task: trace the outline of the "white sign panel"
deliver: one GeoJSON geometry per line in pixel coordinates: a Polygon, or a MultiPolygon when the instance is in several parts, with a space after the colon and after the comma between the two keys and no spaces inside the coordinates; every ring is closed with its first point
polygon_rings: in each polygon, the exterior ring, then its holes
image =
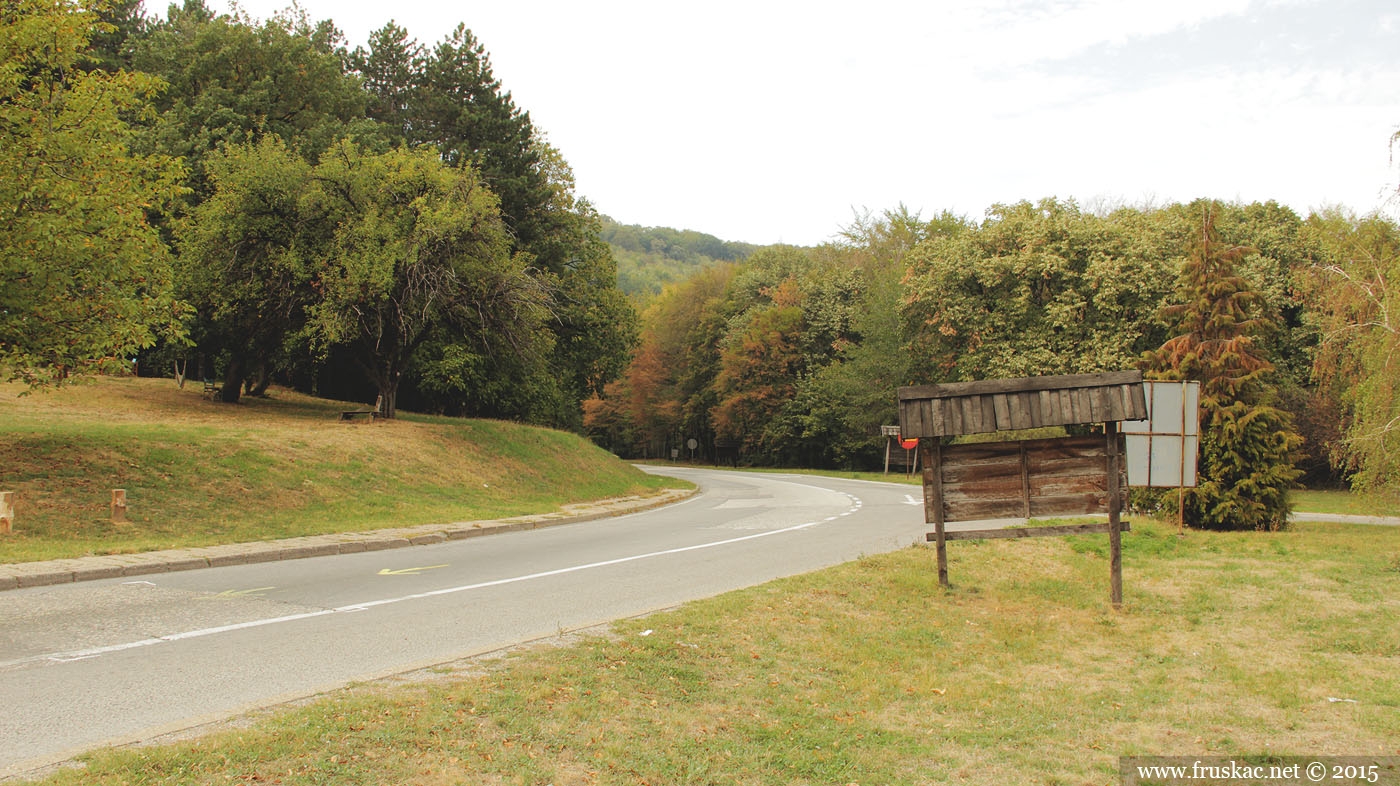
{"type": "Polygon", "coordinates": [[[1136,487],[1195,487],[1200,434],[1198,406],[1200,386],[1198,382],[1171,382],[1149,381],[1144,383],[1148,409],[1148,420],[1121,423],[1122,431],[1126,436],[1128,485],[1136,487]]]}

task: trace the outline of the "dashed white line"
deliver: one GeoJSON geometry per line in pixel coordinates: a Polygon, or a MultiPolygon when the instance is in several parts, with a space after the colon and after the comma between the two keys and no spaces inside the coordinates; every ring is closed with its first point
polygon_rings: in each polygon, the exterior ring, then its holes
{"type": "Polygon", "coordinates": [[[634,555],[506,578],[351,604],[339,607],[164,635],[124,643],[74,651],[41,655],[0,663],[0,667],[10,667],[38,661],[65,663],[170,642],[194,639],[219,634],[343,613],[357,612],[383,606],[545,578],[654,558],[720,547],[777,535],[801,531],[851,515],[861,508],[862,500],[846,493],[851,505],[847,512],[817,521],[716,541],[634,555]]]}

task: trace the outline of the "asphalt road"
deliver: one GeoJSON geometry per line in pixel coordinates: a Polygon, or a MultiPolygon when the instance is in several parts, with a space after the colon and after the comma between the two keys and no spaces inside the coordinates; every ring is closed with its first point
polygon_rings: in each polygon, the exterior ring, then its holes
{"type": "Polygon", "coordinates": [[[684,503],[617,518],[405,549],[23,589],[0,594],[0,779],[22,775],[100,746],[133,743],[345,685],[478,655],[747,586],[920,542],[924,534],[919,487],[802,476],[649,467],[696,482],[702,492],[684,503]]]}

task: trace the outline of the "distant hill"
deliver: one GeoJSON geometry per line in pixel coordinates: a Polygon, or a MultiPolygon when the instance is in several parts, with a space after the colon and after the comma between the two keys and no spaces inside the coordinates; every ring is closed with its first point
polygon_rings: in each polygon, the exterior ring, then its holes
{"type": "Polygon", "coordinates": [[[634,299],[646,300],[660,293],[666,285],[687,279],[702,269],[718,263],[741,261],[761,247],[754,244],[726,241],[712,235],[690,230],[620,224],[604,216],[601,238],[611,246],[617,263],[619,288],[634,299]]]}

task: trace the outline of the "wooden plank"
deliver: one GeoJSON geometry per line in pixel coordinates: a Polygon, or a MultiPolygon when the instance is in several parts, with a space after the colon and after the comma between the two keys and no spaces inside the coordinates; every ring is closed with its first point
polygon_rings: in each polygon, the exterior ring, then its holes
{"type": "Polygon", "coordinates": [[[967,434],[973,429],[971,423],[963,423],[963,400],[958,398],[944,400],[944,408],[946,408],[946,419],[948,419],[948,434],[967,434]]]}
{"type": "Polygon", "coordinates": [[[1019,392],[1021,393],[1008,394],[1004,396],[1006,403],[1006,410],[1005,427],[1014,430],[1030,428],[1026,404],[1024,397],[1030,394],[1019,392]]]}
{"type": "Polygon", "coordinates": [[[1109,499],[1108,505],[1110,532],[1110,588],[1111,602],[1115,609],[1121,608],[1122,600],[1121,512],[1122,496],[1120,488],[1120,470],[1123,462],[1120,450],[1124,441],[1118,437],[1117,423],[1106,423],[1105,428],[1106,451],[1108,455],[1108,470],[1107,475],[1109,499]]]}
{"type": "Polygon", "coordinates": [[[1030,499],[1089,495],[1107,496],[1107,481],[1102,473],[1097,476],[1061,477],[1034,477],[1029,479],[1030,499]]]}
{"type": "Polygon", "coordinates": [[[1105,421],[1110,421],[1117,422],[1126,419],[1127,408],[1125,403],[1124,386],[1117,386],[1119,387],[1105,389],[1109,399],[1109,411],[1105,421]]]}
{"type": "Polygon", "coordinates": [[[935,526],[937,562],[940,586],[949,587],[947,563],[943,490],[941,478],[943,460],[941,443],[934,440],[923,440],[920,445],[921,456],[925,468],[923,473],[924,499],[926,523],[931,519],[935,526]]]}
{"type": "Polygon", "coordinates": [[[1022,442],[1019,453],[1021,476],[1021,490],[1023,506],[1023,516],[1029,518],[1031,514],[1031,505],[1032,491],[1030,477],[1029,459],[1026,445],[1022,442]]]}
{"type": "Polygon", "coordinates": [[[1060,477],[1069,478],[1090,476],[1101,478],[1105,477],[1107,470],[1106,457],[1069,458],[1046,460],[1042,458],[1032,465],[1030,476],[1045,479],[1060,477]]]}
{"type": "Polygon", "coordinates": [[[984,481],[1019,481],[1021,470],[1018,462],[1011,457],[995,461],[956,465],[948,461],[945,456],[942,478],[945,485],[953,486],[984,481]]]}
{"type": "Polygon", "coordinates": [[[1075,389],[1068,392],[1073,402],[1073,410],[1074,422],[1079,423],[1093,422],[1092,398],[1089,391],[1084,389],[1075,389]]]}
{"type": "Polygon", "coordinates": [[[993,407],[993,422],[997,430],[1005,430],[1014,428],[1011,424],[1010,400],[1008,394],[996,394],[986,397],[992,400],[993,407]]]}
{"type": "Polygon", "coordinates": [[[1137,384],[1142,382],[1142,371],[1121,371],[1088,374],[999,379],[900,387],[897,394],[901,400],[919,398],[950,398],[1001,393],[1058,389],[1062,390],[1137,384]]]}
{"type": "Polygon", "coordinates": [[[1121,420],[1121,418],[1113,418],[1113,403],[1119,401],[1119,388],[1093,388],[1093,423],[1106,423],[1110,420],[1121,420]]]}
{"type": "Polygon", "coordinates": [[[1001,499],[945,499],[943,507],[945,520],[949,522],[1007,518],[1022,518],[1023,506],[1019,495],[1011,498],[1001,499]]]}
{"type": "Polygon", "coordinates": [[[948,467],[1009,462],[1018,457],[1023,445],[1032,458],[1031,465],[1033,471],[1043,463],[1067,460],[1104,460],[1104,446],[1100,436],[1076,436],[1034,440],[974,443],[946,446],[945,462],[948,467]]]}
{"type": "Polygon", "coordinates": [[[1042,463],[1073,459],[1103,459],[1105,455],[1104,445],[1101,438],[1094,435],[1056,438],[1047,440],[1032,440],[1025,443],[1033,458],[1032,467],[1037,467],[1042,463]]]}
{"type": "Polygon", "coordinates": [[[901,433],[911,434],[919,431],[919,427],[917,411],[921,402],[913,401],[906,402],[902,401],[898,405],[898,428],[901,433]]]}
{"type": "MultiPolygon", "coordinates": [[[[1012,527],[971,530],[946,531],[944,535],[945,540],[1012,539],[1019,538],[1072,536],[1109,533],[1110,525],[1106,523],[1095,524],[1047,526],[1043,527],[1012,527]]],[[[1121,531],[1130,531],[1130,522],[1121,522],[1121,531]]],[[[925,542],[933,542],[936,533],[927,533],[925,542]]]]}
{"type": "Polygon", "coordinates": [[[1146,401],[1145,386],[1139,383],[1138,385],[1125,385],[1124,387],[1127,392],[1129,404],[1127,415],[1127,420],[1146,420],[1148,416],[1146,401]]]}
{"type": "MultiPolygon", "coordinates": [[[[946,501],[961,503],[969,501],[988,500],[1018,500],[1023,498],[1024,480],[1018,473],[1009,477],[976,479],[971,481],[958,483],[944,483],[944,495],[946,501]]],[[[1025,515],[1017,512],[1018,516],[1025,515]]]]}
{"type": "Polygon", "coordinates": [[[1038,391],[1036,392],[1028,392],[1024,396],[1030,419],[1036,425],[1032,427],[1040,427],[1046,425],[1042,413],[1042,406],[1043,392],[1038,391]]]}
{"type": "Polygon", "coordinates": [[[1108,506],[1107,494],[1101,493],[1076,494],[1063,496],[1040,497],[1034,498],[1031,507],[1033,517],[1052,517],[1100,514],[1107,512],[1108,506]]]}
{"type": "Polygon", "coordinates": [[[974,409],[974,423],[978,433],[997,431],[995,411],[991,397],[978,396],[968,399],[972,404],[974,409]]]}
{"type": "Polygon", "coordinates": [[[1060,412],[1061,424],[1078,422],[1076,416],[1073,405],[1074,399],[1073,391],[1067,390],[1057,391],[1057,395],[1060,399],[1060,412]]]}
{"type": "Polygon", "coordinates": [[[995,462],[1005,460],[1018,454],[1017,442],[982,442],[946,446],[945,459],[951,463],[964,463],[995,462]]]}

